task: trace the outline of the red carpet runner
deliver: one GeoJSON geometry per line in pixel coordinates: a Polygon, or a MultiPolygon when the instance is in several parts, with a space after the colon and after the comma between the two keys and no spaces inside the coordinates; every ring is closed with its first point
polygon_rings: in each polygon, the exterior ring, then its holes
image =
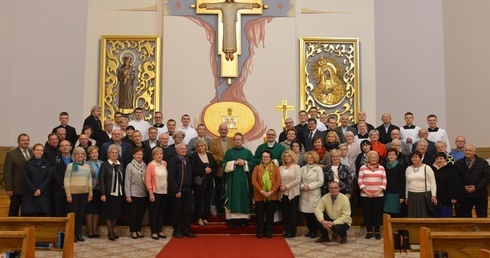
{"type": "Polygon", "coordinates": [[[156,257],[158,258],[169,257],[189,257],[196,258],[200,257],[207,258],[211,257],[244,258],[270,258],[274,257],[289,258],[294,256],[288,245],[283,237],[275,235],[270,239],[265,238],[261,239],[257,239],[255,235],[198,235],[197,238],[189,238],[185,237],[181,239],[172,238],[169,242],[160,252],[156,257]]]}

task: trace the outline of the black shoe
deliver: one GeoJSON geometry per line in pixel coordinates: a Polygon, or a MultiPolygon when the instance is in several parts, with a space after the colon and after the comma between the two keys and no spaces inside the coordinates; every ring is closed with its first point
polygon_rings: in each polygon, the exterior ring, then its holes
{"type": "Polygon", "coordinates": [[[375,232],[374,235],[376,240],[380,240],[381,238],[381,236],[379,232],[375,232]]]}
{"type": "Polygon", "coordinates": [[[341,239],[340,236],[339,236],[334,233],[332,235],[332,240],[335,241],[339,241],[341,239]]]}
{"type": "Polygon", "coordinates": [[[155,240],[159,240],[159,238],[158,234],[151,234],[151,238],[155,240]]]}
{"type": "Polygon", "coordinates": [[[109,234],[108,237],[109,240],[112,241],[116,241],[116,239],[115,235],[109,234]]]}
{"type": "Polygon", "coordinates": [[[90,235],[88,235],[88,238],[94,238],[98,237],[94,234],[90,235]]]}
{"type": "Polygon", "coordinates": [[[175,238],[181,239],[182,238],[182,234],[180,233],[175,233],[171,235],[175,238]]]}
{"type": "Polygon", "coordinates": [[[166,237],[163,233],[159,233],[157,234],[159,238],[167,239],[166,238],[166,237]]]}
{"type": "Polygon", "coordinates": [[[241,223],[240,226],[242,227],[246,227],[248,225],[245,223],[241,223]]]}
{"type": "MultiPolygon", "coordinates": [[[[140,234],[137,233],[137,237],[140,238],[144,238],[144,235],[140,234]]],[[[165,236],[165,238],[166,238],[166,237],[165,236]]]]}
{"type": "Polygon", "coordinates": [[[272,239],[272,234],[270,233],[266,233],[266,238],[270,239],[271,237],[272,239]]]}
{"type": "Polygon", "coordinates": [[[114,238],[117,239],[119,239],[119,235],[118,237],[115,233],[114,236],[114,238]]]}
{"type": "Polygon", "coordinates": [[[289,234],[287,233],[282,236],[285,238],[291,238],[293,237],[289,234]]]}
{"type": "Polygon", "coordinates": [[[258,239],[262,239],[263,238],[263,234],[262,233],[258,233],[257,236],[258,239]]]}
{"type": "Polygon", "coordinates": [[[313,238],[317,238],[317,233],[313,233],[308,237],[313,238]]]}
{"type": "Polygon", "coordinates": [[[100,235],[98,234],[94,234],[95,238],[100,238],[100,235]]]}
{"type": "Polygon", "coordinates": [[[196,238],[196,235],[193,233],[192,232],[184,234],[184,236],[192,238],[196,238]]]}
{"type": "Polygon", "coordinates": [[[371,239],[373,235],[372,232],[368,232],[365,237],[365,239],[371,239]]]}
{"type": "Polygon", "coordinates": [[[340,244],[346,244],[347,242],[347,236],[343,236],[345,237],[341,237],[340,242],[340,244]]]}
{"type": "Polygon", "coordinates": [[[228,224],[230,228],[234,228],[235,226],[235,224],[234,223],[230,223],[228,224]]]}
{"type": "Polygon", "coordinates": [[[77,238],[76,237],[75,235],[73,239],[74,243],[78,242],[77,238]]]}
{"type": "Polygon", "coordinates": [[[331,240],[327,237],[322,236],[316,240],[315,239],[315,243],[329,242],[331,240]]]}
{"type": "Polygon", "coordinates": [[[83,242],[86,240],[81,236],[83,235],[76,235],[75,237],[79,242],[83,242]]]}
{"type": "Polygon", "coordinates": [[[303,236],[307,237],[310,237],[313,233],[312,232],[309,232],[303,236]]]}

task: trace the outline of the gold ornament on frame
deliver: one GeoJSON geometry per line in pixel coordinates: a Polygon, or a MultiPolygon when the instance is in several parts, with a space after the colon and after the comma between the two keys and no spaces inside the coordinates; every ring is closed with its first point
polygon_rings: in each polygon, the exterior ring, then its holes
{"type": "Polygon", "coordinates": [[[323,38],[301,37],[300,42],[300,105],[301,109],[307,110],[311,107],[317,107],[320,112],[325,113],[330,116],[335,116],[339,122],[341,116],[345,114],[354,122],[355,114],[360,110],[359,101],[360,96],[359,83],[359,66],[358,39],[352,38],[323,38]]]}
{"type": "Polygon", "coordinates": [[[127,116],[131,115],[136,107],[141,107],[144,111],[144,120],[150,120],[154,117],[154,112],[159,110],[160,92],[159,94],[160,78],[160,38],[157,36],[102,36],[101,41],[100,84],[99,102],[102,109],[101,119],[114,119],[114,113],[119,112],[127,116]]]}

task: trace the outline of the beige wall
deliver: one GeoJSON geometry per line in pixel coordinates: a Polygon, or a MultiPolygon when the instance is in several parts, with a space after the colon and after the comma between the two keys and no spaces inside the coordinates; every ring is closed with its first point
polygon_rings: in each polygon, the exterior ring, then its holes
{"type": "Polygon", "coordinates": [[[490,146],[490,138],[485,136],[488,132],[484,129],[489,128],[490,123],[488,119],[488,96],[490,96],[490,89],[488,81],[488,75],[490,55],[490,50],[488,46],[490,39],[490,33],[488,29],[490,22],[490,17],[488,13],[490,9],[490,1],[480,0],[471,1],[471,4],[455,0],[444,0],[443,4],[444,40],[446,95],[447,111],[448,116],[447,122],[453,137],[452,142],[457,135],[465,135],[468,142],[480,146],[490,146]]]}
{"type": "MultiPolygon", "coordinates": [[[[376,94],[377,106],[376,111],[377,115],[375,124],[380,126],[382,113],[387,112],[392,115],[393,123],[400,126],[405,125],[404,114],[408,111],[414,113],[415,124],[423,128],[427,128],[426,116],[432,113],[437,115],[440,128],[447,128],[446,121],[445,84],[444,69],[445,65],[441,0],[430,1],[418,0],[410,1],[376,0],[375,4],[376,42],[376,68],[377,90],[376,94]]],[[[450,137],[452,137],[452,131],[448,129],[450,137]]]]}
{"type": "MultiPolygon", "coordinates": [[[[490,54],[485,45],[489,36],[486,27],[490,18],[485,12],[490,4],[483,0],[475,1],[468,5],[455,0],[444,1],[340,0],[296,0],[296,18],[276,18],[266,25],[265,45],[258,48],[254,57],[253,71],[244,88],[248,101],[257,108],[262,118],[271,128],[280,129],[280,114],[273,108],[285,98],[297,108],[291,115],[295,120],[299,105],[298,94],[299,38],[304,36],[355,37],[360,38],[361,52],[361,108],[368,112],[368,122],[379,125],[381,113],[388,111],[392,114],[394,123],[402,125],[402,114],[409,109],[416,114],[416,124],[426,127],[425,117],[428,112],[439,114],[441,127],[447,128],[452,139],[458,134],[467,135],[470,142],[475,142],[477,146],[488,146],[490,140],[477,138],[480,134],[475,130],[468,130],[475,117],[485,117],[484,103],[489,89],[484,85],[485,63],[490,54]],[[328,13],[314,14],[301,14],[301,7],[328,13]]],[[[5,50],[0,55],[0,77],[4,79],[1,87],[0,108],[8,112],[0,112],[1,128],[0,145],[15,145],[16,135],[23,131],[31,134],[33,142],[44,142],[47,134],[56,124],[59,111],[69,111],[72,124],[79,129],[91,106],[98,103],[99,57],[99,42],[101,35],[162,35],[163,54],[162,71],[162,108],[166,118],[179,118],[184,111],[194,118],[215,95],[208,57],[209,46],[202,28],[185,18],[162,16],[162,1],[100,0],[81,1],[47,0],[43,1],[21,0],[17,1],[0,1],[0,23],[10,25],[0,28],[4,40],[0,41],[0,47],[5,50]]]]}

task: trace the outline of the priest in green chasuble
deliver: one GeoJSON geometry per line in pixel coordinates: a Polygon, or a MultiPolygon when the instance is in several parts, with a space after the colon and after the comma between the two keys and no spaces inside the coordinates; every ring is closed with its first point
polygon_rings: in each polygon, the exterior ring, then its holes
{"type": "Polygon", "coordinates": [[[224,165],[224,173],[224,202],[227,222],[231,228],[237,225],[246,226],[250,218],[251,200],[251,194],[250,177],[255,165],[255,159],[250,150],[246,149],[243,145],[243,135],[240,133],[235,133],[233,140],[235,146],[227,151],[222,161],[224,165]]]}

